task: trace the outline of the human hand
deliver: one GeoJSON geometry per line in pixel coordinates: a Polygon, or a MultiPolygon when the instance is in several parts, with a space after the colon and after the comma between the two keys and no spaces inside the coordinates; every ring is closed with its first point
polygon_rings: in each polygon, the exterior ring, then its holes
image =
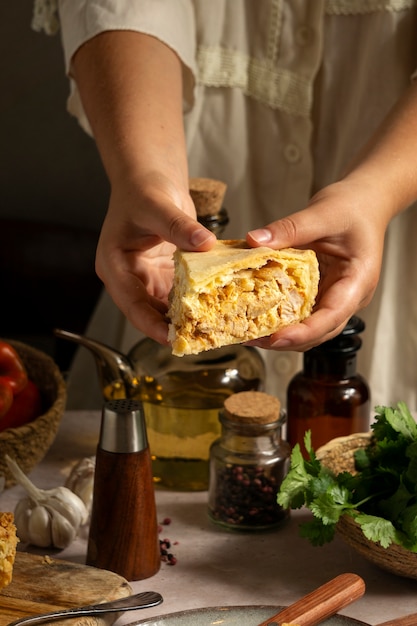
{"type": "Polygon", "coordinates": [[[141,185],[123,183],[113,186],[108,211],[102,227],[96,254],[96,271],[116,305],[134,326],[160,343],[167,343],[168,324],[165,318],[173,275],[173,262],[172,257],[175,247],[198,251],[211,249],[216,237],[196,221],[194,205],[186,187],[182,192],[168,180],[161,176],[154,176],[141,185]]]}
{"type": "Polygon", "coordinates": [[[168,326],[165,315],[173,273],[172,255],[176,246],[189,250],[207,250],[214,244],[215,236],[196,221],[194,207],[188,191],[188,169],[183,117],[183,66],[177,53],[158,38],[132,30],[113,30],[103,32],[85,42],[74,55],[71,69],[105,169],[111,185],[111,195],[108,211],[101,230],[96,257],[96,271],[116,305],[134,326],[160,343],[167,343],[168,326]]]}
{"type": "Polygon", "coordinates": [[[270,224],[265,228],[250,232],[247,236],[248,243],[253,246],[266,245],[275,249],[286,247],[309,248],[316,250],[320,267],[320,277],[319,292],[313,314],[301,323],[286,328],[270,336],[251,343],[260,347],[279,350],[291,350],[304,351],[332,338],[341,332],[351,316],[370,302],[377,285],[381,269],[385,233],[389,219],[389,210],[385,210],[386,201],[375,193],[375,187],[349,178],[325,188],[313,197],[306,209],[270,224]]]}

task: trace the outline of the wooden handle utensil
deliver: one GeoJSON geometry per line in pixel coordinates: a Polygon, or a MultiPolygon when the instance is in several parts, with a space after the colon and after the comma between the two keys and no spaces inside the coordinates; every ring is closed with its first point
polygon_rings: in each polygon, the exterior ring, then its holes
{"type": "Polygon", "coordinates": [[[281,626],[286,623],[290,624],[292,623],[298,626],[314,626],[324,620],[338,612],[341,609],[363,596],[365,589],[365,584],[362,578],[355,574],[351,573],[346,573],[338,576],[331,580],[305,596],[296,602],[260,624],[257,626],[281,626]]]}
{"type": "Polygon", "coordinates": [[[416,626],[417,622],[417,613],[413,613],[415,614],[410,614],[405,616],[386,621],[377,626],[416,626]]]}

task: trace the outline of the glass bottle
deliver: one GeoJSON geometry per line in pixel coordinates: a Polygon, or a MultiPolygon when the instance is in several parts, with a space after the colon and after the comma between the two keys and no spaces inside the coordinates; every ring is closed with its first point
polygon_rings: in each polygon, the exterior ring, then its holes
{"type": "Polygon", "coordinates": [[[369,430],[370,420],[370,391],[366,380],[356,372],[357,353],[363,343],[358,335],[365,329],[365,324],[359,317],[353,316],[344,329],[338,336],[304,353],[302,371],[296,374],[289,384],[287,392],[287,438],[292,447],[298,442],[305,455],[304,436],[306,431],[311,429],[312,445],[315,450],[335,437],[344,436],[358,432],[365,432],[369,430]]]}
{"type": "Polygon", "coordinates": [[[278,399],[263,392],[250,391],[236,394],[226,399],[223,410],[220,414],[221,435],[212,445],[210,451],[210,477],[208,503],[208,513],[212,521],[228,529],[239,530],[264,530],[276,527],[288,517],[289,511],[282,508],[277,502],[277,495],[281,484],[288,470],[290,458],[290,445],[280,437],[285,418],[278,399]]]}
{"type": "MultiPolygon", "coordinates": [[[[263,389],[265,374],[265,366],[261,355],[255,348],[241,345],[228,346],[194,355],[176,357],[172,355],[170,347],[162,346],[148,338],[139,342],[128,354],[129,360],[134,363],[140,382],[140,387],[137,396],[143,404],[152,459],[154,481],[161,486],[181,490],[207,490],[209,478],[209,455],[210,445],[220,434],[219,412],[227,396],[242,391],[263,389]]],[[[228,222],[227,210],[222,206],[225,189],[224,183],[207,179],[191,179],[190,192],[197,210],[198,220],[219,236],[228,222]]]]}

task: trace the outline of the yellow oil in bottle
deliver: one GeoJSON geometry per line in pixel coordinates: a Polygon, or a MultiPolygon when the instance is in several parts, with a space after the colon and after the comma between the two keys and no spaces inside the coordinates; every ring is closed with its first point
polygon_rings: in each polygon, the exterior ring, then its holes
{"type": "Polygon", "coordinates": [[[225,399],[237,391],[259,389],[263,385],[264,367],[262,359],[253,348],[239,346],[211,351],[210,356],[182,358],[173,357],[157,347],[152,351],[152,359],[157,375],[150,375],[150,359],[140,359],[148,364],[148,372],[141,377],[140,391],[137,397],[143,405],[152,460],[154,483],[163,487],[181,490],[207,490],[209,480],[209,452],[211,444],[220,436],[219,410],[223,407],[225,399]]]}
{"type": "Polygon", "coordinates": [[[149,442],[152,453],[152,459],[154,482],[163,486],[183,490],[206,490],[208,483],[208,461],[210,444],[219,436],[218,408],[201,408],[176,407],[163,404],[158,405],[150,402],[143,402],[149,442]]]}

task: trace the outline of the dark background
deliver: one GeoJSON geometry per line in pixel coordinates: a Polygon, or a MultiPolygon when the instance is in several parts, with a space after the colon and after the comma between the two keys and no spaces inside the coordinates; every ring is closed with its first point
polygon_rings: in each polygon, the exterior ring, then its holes
{"type": "Polygon", "coordinates": [[[66,77],[60,34],[51,37],[31,30],[33,4],[31,0],[16,0],[0,3],[0,311],[0,337],[20,339],[51,354],[64,372],[69,366],[75,346],[54,338],[53,328],[58,327],[83,333],[102,285],[94,273],[94,254],[99,231],[107,207],[108,185],[95,145],[65,109],[70,85],[66,77]]]}

